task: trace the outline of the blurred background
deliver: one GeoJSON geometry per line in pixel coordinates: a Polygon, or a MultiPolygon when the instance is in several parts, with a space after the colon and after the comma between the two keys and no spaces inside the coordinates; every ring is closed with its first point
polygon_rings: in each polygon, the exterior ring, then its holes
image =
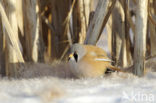
{"type": "Polygon", "coordinates": [[[1,0],[0,3],[0,74],[3,76],[16,76],[20,64],[31,62],[34,63],[40,62],[45,63],[52,63],[57,61],[61,61],[61,62],[65,60],[67,51],[73,43],[89,44],[96,45],[104,49],[108,54],[110,58],[114,61],[112,65],[120,67],[129,67],[133,65],[134,55],[135,41],[140,41],[136,44],[139,49],[139,42],[141,49],[135,51],[143,50],[142,55],[146,59],[156,56],[156,45],[155,47],[156,39],[156,0],[145,0],[145,7],[143,7],[140,1],[134,0],[1,0]],[[145,16],[141,19],[138,18],[143,14],[145,16]],[[139,34],[139,37],[134,36],[139,34]]]}

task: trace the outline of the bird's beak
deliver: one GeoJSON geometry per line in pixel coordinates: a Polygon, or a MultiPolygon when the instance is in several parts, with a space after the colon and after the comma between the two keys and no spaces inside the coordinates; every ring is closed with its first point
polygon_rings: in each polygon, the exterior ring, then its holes
{"type": "Polygon", "coordinates": [[[72,57],[73,59],[73,54],[70,54],[68,58],[68,62],[72,57]]]}
{"type": "Polygon", "coordinates": [[[72,58],[73,56],[73,54],[71,54],[70,53],[69,58],[72,58]]]}

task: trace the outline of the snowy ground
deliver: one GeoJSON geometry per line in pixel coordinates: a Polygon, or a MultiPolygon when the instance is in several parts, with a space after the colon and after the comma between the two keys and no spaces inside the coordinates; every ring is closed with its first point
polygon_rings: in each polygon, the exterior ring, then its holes
{"type": "MultiPolygon", "coordinates": [[[[139,78],[131,74],[115,73],[109,76],[101,78],[87,79],[79,79],[75,80],[69,79],[60,79],[49,76],[53,74],[49,72],[52,71],[49,66],[37,65],[34,67],[26,67],[26,70],[30,69],[30,71],[24,71],[24,74],[21,75],[25,77],[25,79],[14,79],[10,80],[6,78],[0,78],[0,103],[156,103],[156,72],[150,72],[146,74],[144,78],[139,78]],[[44,74],[43,71],[43,67],[44,69],[44,74]],[[38,75],[40,76],[35,76],[38,75]]],[[[148,63],[149,67],[154,68],[156,67],[156,63],[153,63],[152,61],[156,62],[156,58],[155,60],[152,60],[151,63],[148,63]]],[[[103,47],[102,44],[104,43],[100,42],[97,44],[108,52],[108,47],[103,47]]],[[[107,41],[105,40],[104,44],[107,45],[107,41]]],[[[62,68],[62,66],[61,65],[58,69],[62,68]]],[[[104,36],[103,39],[105,39],[104,36]]]]}
{"type": "Polygon", "coordinates": [[[52,77],[44,77],[38,78],[24,79],[16,80],[0,79],[0,103],[156,103],[156,73],[148,73],[145,77],[141,78],[136,77],[131,74],[115,73],[111,75],[106,77],[100,78],[75,80],[67,79],[60,79],[52,77]]]}

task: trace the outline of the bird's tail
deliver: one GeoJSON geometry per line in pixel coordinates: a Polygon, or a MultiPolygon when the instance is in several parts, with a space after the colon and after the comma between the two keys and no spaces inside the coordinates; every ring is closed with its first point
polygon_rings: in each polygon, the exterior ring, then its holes
{"type": "Polygon", "coordinates": [[[111,65],[108,67],[108,71],[113,71],[122,72],[126,72],[121,69],[117,67],[111,65]]]}

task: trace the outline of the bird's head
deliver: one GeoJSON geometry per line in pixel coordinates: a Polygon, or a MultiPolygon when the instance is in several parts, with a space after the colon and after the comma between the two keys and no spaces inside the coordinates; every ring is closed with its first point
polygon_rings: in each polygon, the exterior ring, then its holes
{"type": "Polygon", "coordinates": [[[86,54],[86,50],[83,45],[79,44],[73,44],[70,49],[69,52],[68,61],[72,60],[73,61],[77,62],[82,59],[85,54],[86,54]]]}

